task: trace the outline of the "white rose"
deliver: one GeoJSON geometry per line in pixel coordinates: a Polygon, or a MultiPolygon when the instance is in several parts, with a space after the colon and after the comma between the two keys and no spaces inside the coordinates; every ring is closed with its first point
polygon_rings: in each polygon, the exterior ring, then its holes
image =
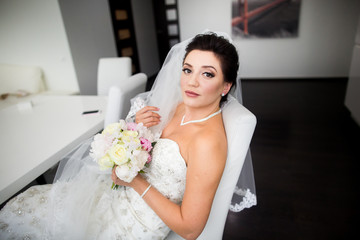
{"type": "Polygon", "coordinates": [[[100,167],[101,170],[105,170],[113,167],[114,166],[114,162],[110,159],[109,155],[106,154],[106,155],[99,159],[98,163],[100,167]]]}
{"type": "Polygon", "coordinates": [[[124,165],[118,166],[116,167],[115,172],[118,178],[128,183],[130,183],[135,177],[138,174],[139,170],[136,166],[132,166],[127,164],[122,164],[124,165]]]}
{"type": "Polygon", "coordinates": [[[103,131],[102,130],[102,134],[107,135],[112,135],[116,132],[119,132],[121,128],[121,124],[119,123],[114,123],[107,125],[103,131]]]}
{"type": "Polygon", "coordinates": [[[121,165],[127,162],[128,160],[127,156],[127,152],[124,146],[120,144],[116,144],[109,149],[108,153],[110,157],[111,160],[117,165],[121,165]]]}
{"type": "Polygon", "coordinates": [[[133,165],[135,165],[139,170],[143,169],[148,159],[149,155],[147,151],[141,150],[143,151],[139,151],[134,157],[134,161],[132,161],[133,165]]]}
{"type": "Polygon", "coordinates": [[[97,161],[104,156],[110,147],[111,147],[113,139],[109,136],[104,135],[100,134],[98,134],[94,136],[94,140],[91,144],[90,156],[95,160],[97,161]]]}
{"type": "Polygon", "coordinates": [[[154,142],[155,140],[155,138],[152,132],[148,128],[144,127],[143,127],[139,129],[139,135],[144,138],[149,140],[150,142],[154,142]]]}

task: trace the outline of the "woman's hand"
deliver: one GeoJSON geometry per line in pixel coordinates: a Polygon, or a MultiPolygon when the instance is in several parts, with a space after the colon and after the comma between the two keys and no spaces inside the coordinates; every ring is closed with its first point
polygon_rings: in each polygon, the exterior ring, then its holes
{"type": "Polygon", "coordinates": [[[117,177],[115,170],[116,170],[116,168],[115,166],[112,170],[112,174],[111,177],[113,181],[116,185],[123,186],[130,186],[130,184],[124,181],[123,181],[117,177]]]}
{"type": "Polygon", "coordinates": [[[137,112],[135,118],[135,122],[138,123],[142,122],[144,126],[149,127],[155,126],[155,125],[159,124],[160,120],[160,116],[159,114],[154,112],[155,111],[159,111],[159,108],[151,106],[146,106],[137,112]]]}
{"type": "Polygon", "coordinates": [[[111,177],[114,183],[115,184],[121,186],[125,186],[133,188],[136,191],[141,195],[149,185],[149,183],[140,175],[142,174],[137,174],[133,180],[129,183],[122,180],[118,178],[115,171],[116,167],[114,167],[112,171],[112,173],[111,177]]]}

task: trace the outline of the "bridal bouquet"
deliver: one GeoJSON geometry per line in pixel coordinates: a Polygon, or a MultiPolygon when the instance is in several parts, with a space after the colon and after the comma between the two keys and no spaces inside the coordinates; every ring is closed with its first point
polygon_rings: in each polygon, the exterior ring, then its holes
{"type": "MultiPolygon", "coordinates": [[[[130,122],[126,122],[121,119],[118,123],[109,124],[101,133],[95,135],[92,143],[91,144],[90,156],[96,161],[102,170],[111,169],[116,167],[115,172],[118,178],[126,182],[131,182],[136,175],[140,172],[143,172],[143,169],[148,166],[151,161],[151,151],[156,142],[152,133],[149,129],[145,127],[142,123],[138,124],[130,122]]],[[[113,183],[112,189],[119,187],[113,183]]]]}

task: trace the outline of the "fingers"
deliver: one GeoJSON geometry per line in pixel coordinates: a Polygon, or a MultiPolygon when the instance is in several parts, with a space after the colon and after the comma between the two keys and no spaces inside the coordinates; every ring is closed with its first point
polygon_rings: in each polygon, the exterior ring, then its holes
{"type": "Polygon", "coordinates": [[[116,167],[115,166],[112,170],[111,179],[112,179],[115,184],[116,182],[118,179],[118,178],[115,171],[116,167]]]}
{"type": "Polygon", "coordinates": [[[147,127],[153,126],[159,123],[160,121],[160,115],[157,113],[151,111],[147,111],[149,112],[146,112],[141,115],[139,115],[139,121],[141,122],[147,127]]]}
{"type": "Polygon", "coordinates": [[[151,106],[146,106],[137,112],[135,118],[135,122],[138,123],[142,122],[145,125],[143,126],[150,127],[159,124],[161,118],[159,114],[153,111],[158,111],[159,109],[159,108],[151,106]]]}
{"type": "Polygon", "coordinates": [[[159,108],[152,106],[147,106],[143,108],[138,111],[138,113],[142,113],[150,111],[159,111],[159,108]]]}

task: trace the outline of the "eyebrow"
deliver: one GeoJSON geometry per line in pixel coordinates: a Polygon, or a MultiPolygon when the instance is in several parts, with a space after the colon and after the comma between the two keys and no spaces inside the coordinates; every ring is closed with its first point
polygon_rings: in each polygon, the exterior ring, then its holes
{"type": "MultiPolygon", "coordinates": [[[[210,65],[204,65],[200,67],[205,68],[209,68],[214,69],[215,72],[217,72],[216,68],[210,65]]],[[[192,65],[188,63],[184,63],[183,65],[185,66],[186,65],[190,67],[194,67],[192,65]]]]}

